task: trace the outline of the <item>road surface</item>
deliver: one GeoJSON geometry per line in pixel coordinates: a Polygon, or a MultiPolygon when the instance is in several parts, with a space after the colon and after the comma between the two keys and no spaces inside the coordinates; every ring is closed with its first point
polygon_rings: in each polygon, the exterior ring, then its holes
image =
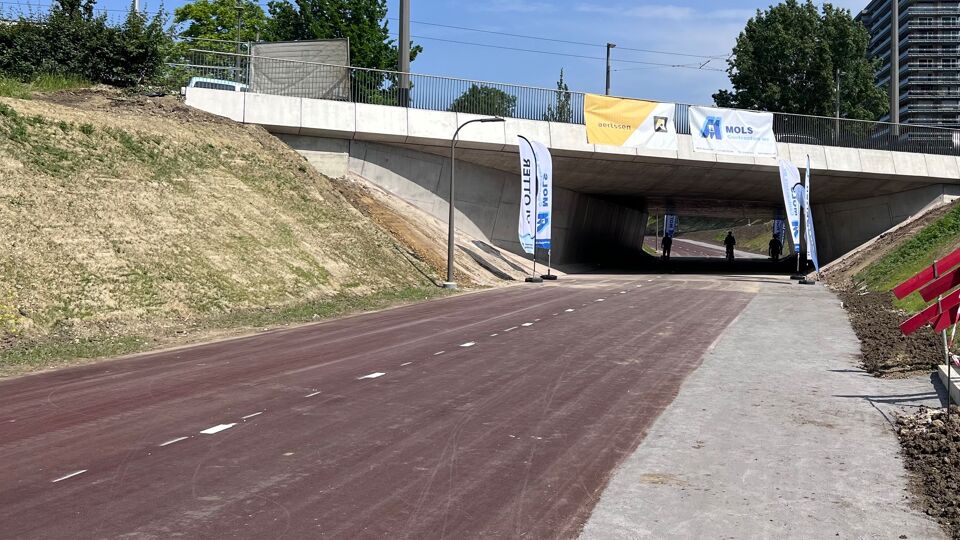
{"type": "MultiPolygon", "coordinates": [[[[680,238],[674,238],[671,250],[671,257],[724,258],[726,255],[725,248],[707,243],[680,238]]],[[[735,250],[735,257],[742,259],[766,259],[765,256],[739,250],[735,250]]],[[[644,242],[649,246],[658,249],[658,246],[654,246],[657,240],[649,236],[644,242]]]]}
{"type": "Polygon", "coordinates": [[[0,522],[6,538],[377,538],[576,537],[616,466],[633,451],[710,346],[753,296],[729,282],[597,276],[470,294],[303,327],[13,379],[0,382],[0,522]]]}

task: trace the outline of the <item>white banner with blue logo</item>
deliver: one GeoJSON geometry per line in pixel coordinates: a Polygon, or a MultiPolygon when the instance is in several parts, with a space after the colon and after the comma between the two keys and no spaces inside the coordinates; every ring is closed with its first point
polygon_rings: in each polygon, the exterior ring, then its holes
{"type": "Polygon", "coordinates": [[[782,191],[784,200],[787,218],[790,228],[792,241],[795,253],[800,253],[800,239],[801,235],[800,224],[800,198],[797,197],[796,186],[801,188],[799,171],[795,165],[789,161],[781,159],[779,162],[779,167],[782,191]]]}
{"type": "Polygon", "coordinates": [[[773,113],[753,112],[738,110],[691,106],[688,115],[694,151],[743,156],[777,157],[777,146],[773,128],[773,113]]]}
{"type": "Polygon", "coordinates": [[[538,181],[536,196],[536,206],[537,218],[535,240],[537,247],[543,249],[551,249],[552,211],[552,157],[547,147],[536,141],[531,141],[535,155],[538,181]]]}
{"type": "Polygon", "coordinates": [[[678,217],[674,214],[666,214],[664,218],[664,229],[663,233],[665,237],[669,237],[673,238],[675,236],[676,230],[678,223],[678,217]]]}
{"type": "Polygon", "coordinates": [[[551,246],[552,196],[552,159],[548,149],[542,144],[519,136],[518,141],[521,168],[521,194],[518,230],[519,240],[525,252],[534,254],[534,246],[548,250],[551,246]]]}
{"type": "Polygon", "coordinates": [[[786,228],[785,221],[782,217],[774,218],[772,230],[773,236],[777,239],[781,246],[784,244],[786,228]]]}
{"type": "Polygon", "coordinates": [[[534,182],[536,177],[533,147],[526,138],[520,137],[518,142],[519,148],[521,180],[520,207],[518,229],[519,240],[524,252],[534,254],[534,216],[536,204],[534,190],[534,182]]]}
{"type": "Polygon", "coordinates": [[[810,201],[810,159],[807,155],[807,164],[804,185],[804,212],[806,216],[806,230],[807,252],[807,257],[814,265],[815,270],[819,273],[819,266],[814,228],[813,217],[810,201]]]}

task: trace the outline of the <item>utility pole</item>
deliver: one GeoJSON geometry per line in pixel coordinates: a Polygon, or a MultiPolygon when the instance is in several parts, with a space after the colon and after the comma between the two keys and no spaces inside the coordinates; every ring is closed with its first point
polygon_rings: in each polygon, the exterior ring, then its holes
{"type": "Polygon", "coordinates": [[[611,43],[606,43],[606,74],[605,95],[610,95],[611,81],[611,49],[616,47],[616,45],[611,43]]]}
{"type": "Polygon", "coordinates": [[[409,101],[410,79],[409,77],[410,65],[410,0],[400,0],[399,60],[398,66],[401,73],[400,78],[399,101],[399,105],[403,107],[409,107],[409,101]]]}
{"type": "Polygon", "coordinates": [[[897,125],[900,121],[899,110],[899,81],[899,0],[891,0],[891,42],[890,46],[891,50],[890,63],[890,122],[897,125]]]}

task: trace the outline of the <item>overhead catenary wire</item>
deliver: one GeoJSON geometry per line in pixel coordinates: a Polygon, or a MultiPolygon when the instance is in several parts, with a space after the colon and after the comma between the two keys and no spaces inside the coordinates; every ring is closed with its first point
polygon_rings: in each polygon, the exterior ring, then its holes
{"type": "MultiPolygon", "coordinates": [[[[460,26],[412,20],[412,24],[417,24],[442,28],[452,29],[497,35],[518,38],[589,47],[605,48],[605,44],[592,43],[539,36],[535,36],[460,26]]],[[[695,58],[720,59],[724,59],[728,55],[710,55],[658,50],[623,46],[618,45],[618,49],[627,51],[695,58]]],[[[393,17],[387,17],[388,20],[400,20],[393,17]]]]}
{"type": "MultiPolygon", "coordinates": [[[[482,47],[513,51],[548,55],[591,60],[606,60],[602,57],[558,52],[490,44],[447,39],[428,36],[416,35],[410,36],[417,39],[436,41],[462,45],[482,47]]],[[[674,64],[627,59],[613,59],[612,62],[630,64],[636,64],[650,66],[671,68],[688,69],[702,71],[725,71],[721,69],[706,67],[698,67],[697,65],[681,64],[674,64]]],[[[392,32],[391,35],[396,36],[392,32]]]]}

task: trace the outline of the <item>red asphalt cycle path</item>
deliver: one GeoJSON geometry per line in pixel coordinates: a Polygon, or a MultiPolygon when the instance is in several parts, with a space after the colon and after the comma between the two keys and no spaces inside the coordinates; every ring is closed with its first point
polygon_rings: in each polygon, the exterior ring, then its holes
{"type": "Polygon", "coordinates": [[[653,281],[644,276],[566,278],[555,284],[509,288],[460,296],[298,328],[0,381],[0,521],[4,538],[186,537],[191,538],[371,538],[576,537],[615,467],[632,452],[707,349],[753,296],[746,292],[685,286],[683,281],[653,281]]]}

